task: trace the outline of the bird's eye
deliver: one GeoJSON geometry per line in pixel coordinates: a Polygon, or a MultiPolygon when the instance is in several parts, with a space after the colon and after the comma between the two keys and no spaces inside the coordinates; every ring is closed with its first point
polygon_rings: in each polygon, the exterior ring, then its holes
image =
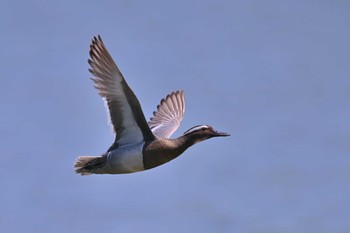
{"type": "Polygon", "coordinates": [[[205,131],[207,129],[204,127],[202,127],[202,131],[205,131]]]}

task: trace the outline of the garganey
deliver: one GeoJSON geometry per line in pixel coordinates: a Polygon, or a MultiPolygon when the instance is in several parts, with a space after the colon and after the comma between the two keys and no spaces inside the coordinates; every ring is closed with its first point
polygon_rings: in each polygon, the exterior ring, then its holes
{"type": "Polygon", "coordinates": [[[82,156],[78,157],[74,165],[76,173],[83,175],[96,174],[116,174],[131,173],[150,169],[168,162],[179,156],[188,148],[194,144],[213,137],[224,136],[229,136],[229,134],[217,131],[212,127],[208,125],[201,125],[195,126],[186,131],[182,136],[171,140],[170,137],[177,129],[184,116],[185,107],[184,92],[180,91],[173,92],[161,101],[149,122],[147,122],[137,98],[127,83],[119,69],[107,50],[100,36],[93,38],[90,48],[90,58],[88,61],[91,67],[90,71],[94,77],[91,78],[100,96],[106,101],[108,108],[111,121],[115,134],[115,141],[106,152],[99,156],[82,156]]]}

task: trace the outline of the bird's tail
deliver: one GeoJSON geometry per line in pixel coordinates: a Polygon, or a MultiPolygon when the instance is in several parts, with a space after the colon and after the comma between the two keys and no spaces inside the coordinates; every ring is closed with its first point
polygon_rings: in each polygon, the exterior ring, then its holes
{"type": "Polygon", "coordinates": [[[102,169],[105,165],[107,161],[107,157],[105,156],[81,156],[77,158],[74,165],[75,172],[82,175],[100,174],[102,173],[102,169]]]}

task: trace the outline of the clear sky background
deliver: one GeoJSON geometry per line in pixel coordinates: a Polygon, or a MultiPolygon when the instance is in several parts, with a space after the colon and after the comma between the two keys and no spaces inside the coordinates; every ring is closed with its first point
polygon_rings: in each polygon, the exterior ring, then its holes
{"type": "Polygon", "coordinates": [[[0,5],[1,82],[0,89],[0,154],[1,158],[0,181],[0,232],[251,232],[316,233],[331,232],[344,233],[350,231],[350,31],[350,0],[306,0],[284,1],[271,0],[203,1],[20,1],[1,0],[0,5]],[[148,119],[161,99],[173,90],[184,89],[186,96],[186,115],[175,137],[196,124],[209,124],[220,130],[231,133],[231,137],[211,139],[192,147],[174,161],[149,171],[126,175],[108,175],[81,177],[73,173],[73,162],[78,155],[99,155],[109,147],[114,139],[107,117],[103,102],[94,89],[87,68],[88,51],[91,38],[97,34],[101,36],[142,105],[145,114],[148,119]]]}

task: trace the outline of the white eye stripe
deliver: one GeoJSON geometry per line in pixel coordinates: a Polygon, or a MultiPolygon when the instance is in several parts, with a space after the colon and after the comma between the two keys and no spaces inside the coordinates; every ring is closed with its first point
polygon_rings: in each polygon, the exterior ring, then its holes
{"type": "Polygon", "coordinates": [[[185,132],[184,133],[184,134],[188,134],[193,132],[196,131],[201,130],[203,128],[210,128],[206,125],[197,125],[199,126],[195,126],[191,128],[185,132]]]}

